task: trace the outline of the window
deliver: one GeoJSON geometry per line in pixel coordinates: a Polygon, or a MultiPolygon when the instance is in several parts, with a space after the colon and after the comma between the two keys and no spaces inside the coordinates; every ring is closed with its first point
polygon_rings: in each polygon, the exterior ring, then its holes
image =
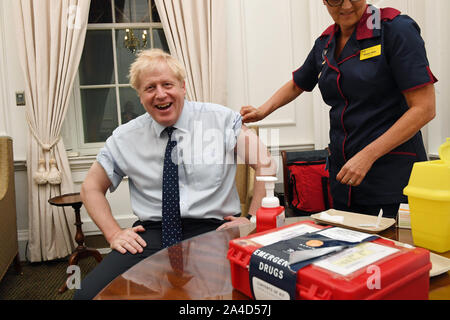
{"type": "Polygon", "coordinates": [[[136,52],[140,49],[159,48],[169,52],[162,26],[154,0],[92,0],[89,14],[89,18],[84,48],[74,89],[73,99],[63,133],[67,149],[72,149],[82,155],[95,154],[116,127],[129,121],[145,112],[134,89],[129,85],[128,72],[130,64],[134,61],[136,52]],[[135,40],[138,46],[134,49],[126,39],[135,40]]]}

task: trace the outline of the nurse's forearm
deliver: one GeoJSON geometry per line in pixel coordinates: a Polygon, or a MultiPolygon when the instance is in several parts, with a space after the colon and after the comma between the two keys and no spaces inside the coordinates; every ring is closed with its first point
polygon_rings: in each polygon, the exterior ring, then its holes
{"type": "Polygon", "coordinates": [[[411,138],[427,123],[433,119],[435,115],[435,101],[434,88],[431,84],[430,86],[405,94],[408,105],[410,108],[393,126],[382,135],[346,162],[337,175],[336,180],[341,183],[353,186],[359,186],[372,166],[375,161],[411,138]]]}
{"type": "Polygon", "coordinates": [[[381,136],[366,147],[364,151],[368,151],[374,158],[374,161],[391,151],[414,136],[418,131],[435,117],[435,93],[433,84],[406,94],[405,95],[406,99],[410,108],[392,127],[381,136]]]}
{"type": "Polygon", "coordinates": [[[274,95],[262,105],[258,108],[263,112],[265,118],[267,116],[279,108],[291,102],[304,92],[295,84],[293,80],[290,80],[277,91],[276,91],[274,95]]]}

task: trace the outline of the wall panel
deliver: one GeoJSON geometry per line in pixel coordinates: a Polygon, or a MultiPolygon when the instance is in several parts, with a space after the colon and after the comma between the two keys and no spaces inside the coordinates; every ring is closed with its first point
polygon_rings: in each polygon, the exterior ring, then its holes
{"type": "MultiPolygon", "coordinates": [[[[229,72],[228,105],[237,111],[244,105],[260,106],[279,88],[292,78],[292,72],[299,67],[309,52],[304,49],[310,46],[310,39],[299,31],[308,27],[307,12],[303,10],[296,12],[297,6],[297,1],[285,0],[276,1],[270,0],[229,0],[228,4],[229,24],[228,32],[230,68],[229,72]],[[305,39],[308,46],[301,46],[305,39]]],[[[305,96],[278,110],[258,124],[262,128],[279,130],[279,144],[283,147],[311,148],[313,144],[312,110],[311,97],[305,96]]],[[[275,146],[275,141],[268,141],[268,145],[275,146]]]]}

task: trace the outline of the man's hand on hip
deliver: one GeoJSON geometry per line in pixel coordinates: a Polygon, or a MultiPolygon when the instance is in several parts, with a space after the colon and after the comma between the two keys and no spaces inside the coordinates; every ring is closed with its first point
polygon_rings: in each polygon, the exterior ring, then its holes
{"type": "Polygon", "coordinates": [[[240,217],[228,216],[223,218],[225,219],[223,220],[229,220],[230,222],[225,223],[218,227],[217,230],[220,230],[233,227],[240,225],[247,224],[251,222],[246,218],[244,217],[240,217]]]}
{"type": "Polygon", "coordinates": [[[123,254],[125,254],[127,251],[133,254],[139,253],[143,253],[143,247],[146,247],[146,243],[138,234],[138,232],[144,232],[145,230],[143,226],[137,226],[135,227],[121,230],[115,233],[111,239],[110,244],[111,249],[113,249],[123,254]]]}

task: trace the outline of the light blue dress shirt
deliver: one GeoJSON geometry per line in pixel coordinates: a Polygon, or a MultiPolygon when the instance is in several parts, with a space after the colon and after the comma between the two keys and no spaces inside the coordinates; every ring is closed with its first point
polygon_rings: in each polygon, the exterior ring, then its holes
{"type": "MultiPolygon", "coordinates": [[[[179,164],[180,209],[182,218],[209,218],[222,219],[226,216],[240,214],[240,203],[235,183],[236,165],[234,149],[242,126],[241,115],[222,105],[185,101],[182,112],[176,124],[172,138],[178,142],[171,158],[179,164]]],[[[147,113],[117,128],[109,138],[97,156],[97,160],[104,169],[111,182],[110,191],[114,192],[124,177],[128,176],[131,204],[134,214],[142,221],[160,221],[162,208],[162,176],[165,150],[168,140],[168,136],[163,127],[155,121],[147,113]]]]}

